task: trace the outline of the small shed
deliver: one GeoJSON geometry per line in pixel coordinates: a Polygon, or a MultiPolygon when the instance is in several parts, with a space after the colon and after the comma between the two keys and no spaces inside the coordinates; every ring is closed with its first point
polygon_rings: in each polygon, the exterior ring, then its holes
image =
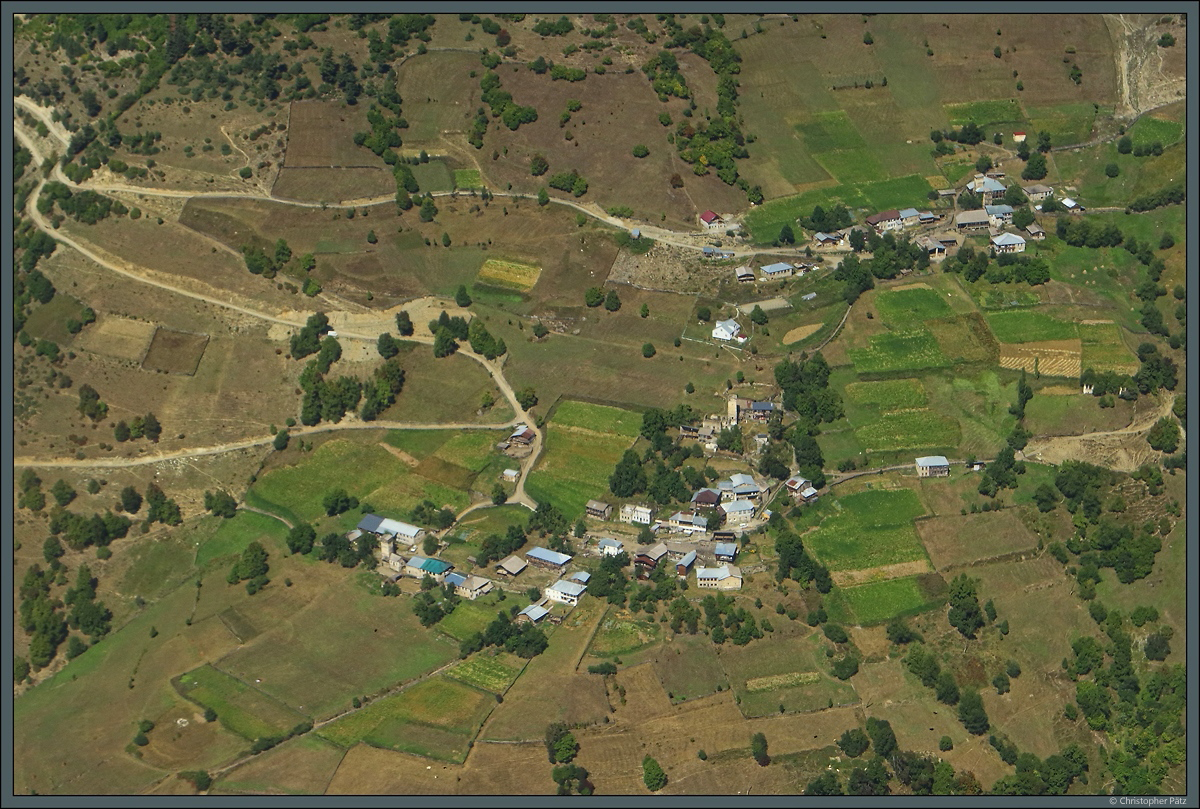
{"type": "Polygon", "coordinates": [[[514,555],[502,560],[495,568],[501,575],[513,576],[514,577],[521,573],[528,565],[525,561],[514,555]]]}

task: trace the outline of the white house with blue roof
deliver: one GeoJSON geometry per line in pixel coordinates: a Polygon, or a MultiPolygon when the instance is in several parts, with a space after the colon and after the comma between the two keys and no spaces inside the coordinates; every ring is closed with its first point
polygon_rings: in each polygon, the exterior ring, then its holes
{"type": "Polygon", "coordinates": [[[573,606],[577,604],[579,599],[586,590],[586,585],[565,579],[561,579],[545,589],[545,594],[548,599],[573,606]]]}
{"type": "Polygon", "coordinates": [[[795,267],[789,263],[783,262],[778,262],[768,265],[763,265],[760,270],[765,280],[790,276],[795,272],[795,267]]]}
{"type": "Polygon", "coordinates": [[[1014,209],[1010,206],[1006,204],[995,204],[993,205],[985,205],[984,210],[987,214],[991,225],[998,228],[1011,223],[1013,217],[1014,209]]]}
{"type": "Polygon", "coordinates": [[[898,211],[902,227],[909,227],[919,224],[920,218],[920,213],[914,208],[905,208],[898,211]]]}
{"type": "Polygon", "coordinates": [[[1024,252],[1026,245],[1025,239],[1015,234],[1009,233],[1001,233],[990,240],[997,253],[1001,253],[1024,252]]]}

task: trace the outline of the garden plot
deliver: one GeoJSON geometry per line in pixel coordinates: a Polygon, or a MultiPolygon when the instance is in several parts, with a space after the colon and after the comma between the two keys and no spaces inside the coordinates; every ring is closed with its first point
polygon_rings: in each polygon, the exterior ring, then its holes
{"type": "Polygon", "coordinates": [[[942,352],[933,336],[926,328],[878,334],[871,337],[869,346],[849,349],[848,353],[858,373],[872,373],[942,367],[950,365],[950,360],[942,352]]]}
{"type": "Polygon", "coordinates": [[[518,262],[488,258],[483,264],[476,279],[480,283],[527,291],[533,288],[537,282],[541,272],[541,268],[518,262]]]}
{"type": "Polygon", "coordinates": [[[1091,368],[1097,371],[1113,371],[1118,373],[1131,374],[1137,372],[1138,362],[1123,340],[1118,326],[1113,321],[1084,321],[1078,325],[1081,342],[1081,364],[1083,368],[1091,368]]]}
{"type": "Polygon", "coordinates": [[[1030,373],[1053,376],[1078,378],[1082,371],[1081,357],[1082,351],[1081,339],[1057,340],[1017,344],[1001,344],[998,364],[1003,368],[1024,370],[1030,373]]]}
{"type": "Polygon", "coordinates": [[[927,559],[913,526],[913,518],[924,513],[925,509],[912,489],[892,490],[869,490],[839,498],[836,502],[840,509],[838,513],[826,518],[816,530],[804,535],[804,544],[832,571],[858,570],[927,559]]]}

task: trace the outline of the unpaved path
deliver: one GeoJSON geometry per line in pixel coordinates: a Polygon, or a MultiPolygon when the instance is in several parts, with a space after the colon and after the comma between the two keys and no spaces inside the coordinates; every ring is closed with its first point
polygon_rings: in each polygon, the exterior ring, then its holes
{"type": "MultiPolygon", "coordinates": [[[[1069,436],[1035,437],[1030,440],[1023,453],[1023,458],[1057,465],[1066,460],[1084,461],[1118,471],[1132,472],[1145,462],[1155,460],[1161,455],[1149,446],[1144,436],[1159,419],[1170,415],[1176,394],[1164,391],[1160,395],[1159,406],[1137,416],[1132,423],[1121,429],[1069,436]]],[[[1186,446],[1186,436],[1181,429],[1181,446],[1186,446]]]]}

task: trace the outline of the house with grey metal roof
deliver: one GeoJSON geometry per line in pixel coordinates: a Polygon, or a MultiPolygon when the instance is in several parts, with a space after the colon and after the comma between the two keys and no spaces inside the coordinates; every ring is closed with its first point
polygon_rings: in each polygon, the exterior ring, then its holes
{"type": "Polygon", "coordinates": [[[915,208],[905,208],[898,211],[902,227],[907,227],[919,224],[920,214],[915,208]]]}
{"type": "Polygon", "coordinates": [[[634,559],[634,563],[639,567],[650,569],[655,568],[662,559],[668,555],[669,551],[667,546],[663,543],[658,544],[644,551],[638,552],[634,559]]]}
{"type": "Polygon", "coordinates": [[[614,556],[618,555],[624,551],[624,545],[617,540],[610,538],[603,538],[598,541],[598,547],[599,551],[602,556],[614,556]]]}
{"type": "Polygon", "coordinates": [[[494,588],[493,582],[475,575],[450,574],[445,578],[448,584],[452,575],[458,575],[463,579],[455,584],[455,593],[459,596],[472,601],[491,592],[494,588]]]}
{"type": "Polygon", "coordinates": [[[1045,231],[1036,221],[1026,227],[1026,231],[1031,239],[1040,241],[1045,239],[1046,235],[1045,231]]]}
{"type": "Polygon", "coordinates": [[[560,569],[572,560],[572,556],[557,552],[541,547],[536,547],[525,553],[526,558],[534,565],[549,569],[560,569]]]}
{"type": "Polygon", "coordinates": [[[744,523],[752,519],[755,511],[755,505],[751,500],[745,499],[738,499],[718,506],[718,510],[723,514],[728,522],[733,523],[744,523]]]}
{"type": "Polygon", "coordinates": [[[991,243],[998,253],[1021,252],[1025,250],[1026,243],[1024,239],[1016,234],[1006,233],[1001,233],[991,239],[991,243]]]}
{"type": "Polygon", "coordinates": [[[769,279],[778,278],[792,275],[795,269],[792,264],[784,262],[778,262],[762,266],[760,270],[764,278],[769,279]]]}
{"type": "Polygon", "coordinates": [[[585,571],[577,571],[569,576],[567,579],[586,585],[590,579],[591,574],[585,571]]]}
{"type": "Polygon", "coordinates": [[[696,550],[691,550],[676,562],[676,572],[678,576],[685,577],[695,562],[697,557],[696,550]]]}
{"type": "Polygon", "coordinates": [[[754,282],[755,278],[754,271],[749,265],[742,265],[734,269],[736,280],[740,283],[754,282]]]}
{"type": "Polygon", "coordinates": [[[564,579],[560,579],[543,591],[548,599],[573,606],[577,604],[579,599],[586,590],[586,585],[564,579]]]}
{"type": "Polygon", "coordinates": [[[956,227],[960,230],[983,230],[988,228],[990,224],[990,219],[985,210],[967,210],[956,215],[955,220],[956,227]]]}
{"type": "Polygon", "coordinates": [[[916,458],[916,465],[919,477],[946,477],[950,475],[949,460],[944,456],[925,456],[916,458]]]}
{"type": "Polygon", "coordinates": [[[991,202],[1004,195],[1005,191],[1007,190],[1005,185],[994,178],[977,174],[973,180],[966,186],[967,190],[980,196],[984,202],[991,202]]]}
{"type": "Polygon", "coordinates": [[[988,214],[990,224],[995,227],[999,227],[1011,223],[1014,211],[1012,207],[1006,204],[984,205],[984,211],[988,214]]]}
{"type": "Polygon", "coordinates": [[[838,232],[831,233],[821,232],[817,232],[814,236],[814,240],[818,246],[825,247],[832,247],[840,245],[844,242],[844,236],[838,232]]]}
{"type": "Polygon", "coordinates": [[[681,531],[687,533],[701,533],[707,531],[707,519],[697,514],[693,511],[686,512],[682,511],[678,511],[667,520],[666,525],[673,531],[681,531]]]}
{"type": "Polygon", "coordinates": [[[714,568],[700,567],[696,568],[697,586],[701,588],[709,588],[727,590],[733,590],[740,589],[742,585],[742,576],[739,568],[731,563],[714,568]]]}
{"type": "Polygon", "coordinates": [[[735,543],[717,543],[714,547],[714,556],[718,562],[731,562],[735,561],[737,553],[737,547],[735,543]]]}
{"type": "Polygon", "coordinates": [[[522,572],[528,566],[526,562],[515,555],[512,555],[502,561],[496,566],[496,570],[502,575],[515,576],[522,572]]]}
{"type": "Polygon", "coordinates": [[[525,608],[519,612],[515,620],[518,622],[526,621],[535,624],[544,618],[549,614],[549,610],[539,605],[534,604],[525,608]]]}
{"type": "Polygon", "coordinates": [[[1052,187],[1042,184],[1033,184],[1035,185],[1026,186],[1022,189],[1029,199],[1036,202],[1041,201],[1052,195],[1053,191],[1052,187]]]}
{"type": "Polygon", "coordinates": [[[408,545],[423,535],[423,529],[410,524],[372,514],[363,516],[357,525],[357,530],[363,531],[381,536],[388,535],[403,539],[408,545]]]}
{"type": "Polygon", "coordinates": [[[612,507],[610,504],[596,500],[589,500],[585,507],[585,513],[589,516],[604,520],[610,519],[612,511],[612,507]]]}

